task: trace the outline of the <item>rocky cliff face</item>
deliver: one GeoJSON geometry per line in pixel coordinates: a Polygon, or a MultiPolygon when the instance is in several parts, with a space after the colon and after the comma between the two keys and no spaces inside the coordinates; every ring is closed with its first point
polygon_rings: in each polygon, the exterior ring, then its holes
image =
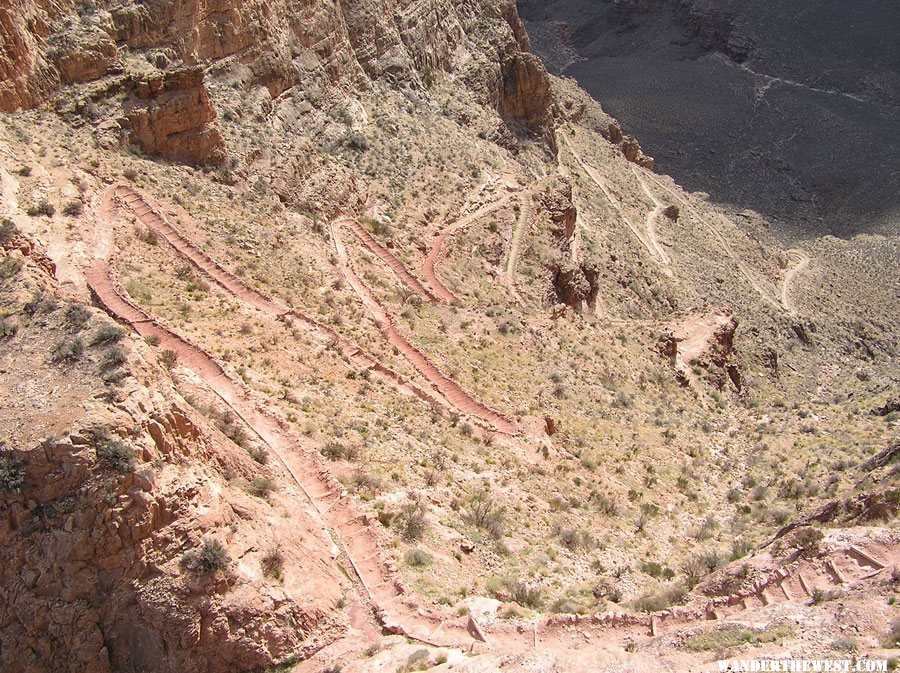
{"type": "Polygon", "coordinates": [[[210,98],[203,83],[203,72],[198,68],[191,68],[152,76],[137,82],[135,97],[125,105],[125,112],[131,132],[131,140],[147,153],[160,155],[178,162],[193,164],[220,165],[225,161],[225,150],[222,138],[214,124],[215,114],[210,98]]]}
{"type": "MultiPolygon", "coordinates": [[[[476,94],[491,104],[514,126],[543,137],[553,146],[550,118],[550,86],[542,62],[527,52],[529,42],[512,1],[497,5],[480,0],[374,0],[370,2],[263,2],[259,0],[201,3],[188,0],[165,0],[158,2],[92,3],[73,13],[71,4],[29,1],[24,8],[0,7],[0,29],[4,46],[0,61],[0,82],[3,110],[33,107],[46,101],[64,83],[91,81],[113,71],[132,70],[116,47],[148,51],[148,59],[162,69],[172,64],[233,71],[245,86],[265,85],[273,97],[299,85],[311,96],[321,95],[323,88],[340,83],[362,87],[369,78],[422,89],[440,72],[460,74],[472,82],[476,94]]],[[[221,150],[215,132],[206,128],[212,120],[199,75],[174,72],[148,74],[144,66],[124,82],[145,102],[149,95],[165,97],[141,114],[130,104],[125,111],[134,126],[134,139],[142,148],[179,161],[220,163],[221,150]],[[186,153],[186,143],[175,135],[195,133],[201,149],[186,153]]]]}

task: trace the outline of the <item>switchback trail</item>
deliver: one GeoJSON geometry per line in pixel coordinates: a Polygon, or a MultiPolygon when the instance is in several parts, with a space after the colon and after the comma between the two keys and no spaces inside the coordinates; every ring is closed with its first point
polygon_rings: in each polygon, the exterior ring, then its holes
{"type": "Polygon", "coordinates": [[[461,230],[505,205],[512,195],[508,194],[488,204],[482,206],[438,231],[423,264],[422,273],[438,298],[445,303],[451,304],[458,303],[458,299],[446,286],[437,275],[436,268],[437,263],[442,259],[444,247],[448,239],[461,230]]]}
{"type": "MultiPolygon", "coordinates": [[[[612,612],[588,615],[557,615],[530,621],[497,621],[479,625],[470,617],[461,617],[443,609],[424,606],[399,580],[395,566],[386,553],[381,526],[375,517],[360,511],[357,501],[346,492],[323,464],[320,456],[284,422],[264,409],[264,404],[244,383],[228,374],[210,354],[173,331],[132,302],[118,283],[112,258],[115,248],[110,224],[101,221],[96,241],[94,265],[84,274],[98,305],[143,336],[159,338],[160,346],[175,351],[179,364],[193,371],[269,447],[308,500],[314,517],[323,527],[323,531],[349,562],[367,603],[385,630],[431,646],[465,649],[478,640],[499,651],[524,651],[531,648],[551,649],[563,652],[572,648],[601,650],[611,643],[621,644],[624,638],[655,636],[690,624],[733,617],[746,618],[743,613],[775,603],[806,601],[817,590],[838,586],[853,588],[868,582],[880,582],[900,559],[900,546],[886,542],[868,541],[865,546],[848,544],[826,545],[821,557],[797,560],[773,571],[748,590],[710,599],[698,607],[678,607],[651,614],[612,612]]],[[[377,311],[379,306],[350,268],[340,236],[340,224],[334,224],[335,245],[343,259],[350,280],[359,284],[364,301],[377,311]]],[[[99,207],[101,218],[110,212],[107,200],[99,207]]]]}
{"type": "Polygon", "coordinates": [[[617,212],[620,218],[628,227],[636,238],[645,248],[651,257],[663,266],[668,265],[668,258],[664,252],[660,255],[661,249],[653,244],[649,239],[630,219],[625,213],[618,199],[612,192],[604,177],[596,170],[582,159],[567,134],[559,132],[574,159],[591,180],[601,189],[607,200],[617,212]]]}
{"type": "Polygon", "coordinates": [[[394,273],[406,286],[423,300],[427,302],[436,302],[438,298],[422,285],[391,252],[374,239],[372,235],[356,220],[349,220],[347,224],[350,228],[363,243],[368,248],[390,267],[394,273]]]}
{"type": "Polygon", "coordinates": [[[493,429],[503,434],[513,435],[518,431],[515,425],[510,419],[475,400],[454,381],[445,375],[420,351],[407,340],[398,330],[392,317],[356,273],[351,262],[342,237],[342,229],[346,226],[352,228],[353,220],[345,218],[332,222],[332,235],[339,264],[348,282],[358,295],[391,344],[401,352],[423,376],[428,379],[437,391],[462,413],[476,417],[493,429]]]}
{"type": "Polygon", "coordinates": [[[631,164],[631,169],[635,176],[638,180],[645,194],[651,201],[654,207],[646,216],[645,225],[647,238],[657,257],[664,266],[670,266],[671,261],[668,255],[658,242],[656,235],[656,222],[663,211],[665,206],[655,195],[647,184],[641,172],[647,170],[631,164]]]}
{"type": "Polygon", "coordinates": [[[531,213],[531,202],[527,194],[520,194],[519,203],[519,214],[512,233],[510,245],[510,249],[505,272],[506,281],[517,301],[523,303],[516,286],[516,266],[518,258],[520,254],[522,242],[525,232],[528,227],[531,213]]]}
{"type": "Polygon", "coordinates": [[[172,226],[156,207],[143,195],[133,188],[120,185],[104,197],[106,218],[111,216],[110,209],[118,201],[130,209],[141,223],[163,239],[196,269],[239,300],[267,314],[275,316],[301,328],[311,337],[327,344],[335,345],[343,356],[360,368],[372,371],[397,387],[402,393],[414,395],[433,406],[442,406],[448,409],[452,408],[449,402],[420,388],[381,363],[376,357],[366,352],[328,327],[297,311],[281,304],[248,285],[211,258],[172,226]]]}
{"type": "Polygon", "coordinates": [[[797,248],[794,248],[788,251],[790,258],[793,262],[793,266],[789,268],[784,277],[781,289],[781,303],[791,316],[797,315],[797,310],[796,305],[790,296],[790,287],[796,276],[806,268],[810,262],[810,257],[803,251],[797,248]]]}
{"type": "Polygon", "coordinates": [[[779,297],[761,284],[734,251],[731,245],[718,228],[707,220],[698,209],[674,190],[670,188],[659,178],[651,173],[651,180],[675,199],[687,209],[697,221],[703,225],[712,235],[722,249],[734,263],[738,271],[751,286],[766,302],[779,309],[783,308],[779,297]]]}

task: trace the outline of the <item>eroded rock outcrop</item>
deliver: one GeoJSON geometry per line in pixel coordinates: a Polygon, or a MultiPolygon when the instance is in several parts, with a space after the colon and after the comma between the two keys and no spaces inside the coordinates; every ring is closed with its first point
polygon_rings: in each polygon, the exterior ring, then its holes
{"type": "Polygon", "coordinates": [[[179,162],[197,165],[220,165],[225,161],[226,155],[223,139],[215,125],[215,111],[203,82],[203,71],[197,67],[154,75],[136,83],[136,97],[126,104],[126,115],[130,129],[131,141],[147,153],[154,154],[179,162]]]}
{"type": "Polygon", "coordinates": [[[321,554],[309,538],[312,527],[292,542],[293,525],[281,535],[265,525],[272,506],[236,491],[223,498],[224,483],[216,467],[249,477],[254,470],[248,456],[215,447],[229,443],[222,436],[215,440],[193,423],[192,414],[175,406],[147,418],[143,429],[103,438],[104,426],[32,447],[1,452],[24,466],[24,484],[19,492],[0,491],[0,503],[6,515],[0,520],[0,635],[5,671],[95,673],[124,670],[197,672],[247,670],[263,667],[313,646],[315,631],[327,622],[326,609],[337,598],[327,584],[314,590],[315,578],[324,571],[321,554]],[[212,574],[194,574],[178,564],[183,552],[196,547],[209,536],[222,543],[232,558],[246,564],[254,550],[280,547],[285,559],[285,573],[292,573],[290,588],[254,579],[251,565],[212,574]],[[111,444],[139,455],[137,471],[121,473],[95,457],[99,446],[111,444]]]}
{"type": "Polygon", "coordinates": [[[571,239],[575,232],[577,216],[577,210],[572,200],[572,186],[569,180],[560,175],[552,175],[542,181],[540,187],[535,194],[535,204],[538,214],[543,213],[549,220],[551,232],[557,237],[564,240],[571,239]]]}
{"type": "Polygon", "coordinates": [[[574,264],[570,263],[556,269],[553,279],[553,286],[558,301],[571,307],[578,311],[591,312],[596,302],[598,287],[599,272],[595,264],[589,263],[574,264]]]}
{"type": "MultiPolygon", "coordinates": [[[[501,64],[502,83],[499,104],[499,113],[506,119],[522,125],[530,131],[552,138],[552,132],[550,128],[552,99],[549,76],[539,58],[531,53],[523,52],[515,52],[504,59],[501,64]]],[[[555,151],[555,139],[552,145],[555,151]]]]}

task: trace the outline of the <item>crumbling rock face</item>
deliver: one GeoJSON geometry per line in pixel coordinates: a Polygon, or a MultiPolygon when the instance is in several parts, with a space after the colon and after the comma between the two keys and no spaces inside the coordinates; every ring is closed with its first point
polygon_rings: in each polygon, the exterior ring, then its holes
{"type": "Polygon", "coordinates": [[[556,270],[553,279],[553,286],[558,301],[571,307],[580,312],[592,312],[595,305],[598,292],[598,284],[599,272],[595,264],[583,263],[579,265],[568,264],[556,270]]]}
{"type": "Polygon", "coordinates": [[[549,219],[551,231],[555,237],[567,241],[574,235],[577,216],[577,210],[572,200],[572,185],[567,179],[560,175],[553,175],[543,180],[535,195],[537,214],[545,213],[549,219]]]}
{"type": "Polygon", "coordinates": [[[548,140],[552,151],[556,153],[556,143],[552,128],[552,120],[551,109],[553,101],[551,92],[549,75],[538,57],[528,52],[516,52],[504,58],[501,64],[501,90],[498,110],[502,117],[515,123],[520,124],[533,133],[543,136],[548,140]]]}
{"type": "Polygon", "coordinates": [[[734,346],[734,338],[738,323],[737,318],[725,307],[706,312],[689,311],[663,329],[657,340],[656,349],[675,368],[680,380],[686,384],[692,379],[691,367],[698,366],[707,370],[707,378],[720,390],[724,389],[730,382],[738,393],[742,391],[743,383],[734,346]]]}
{"type": "Polygon", "coordinates": [[[44,101],[50,92],[58,83],[58,75],[40,52],[40,44],[51,32],[50,23],[71,7],[72,3],[47,0],[0,0],[0,110],[9,112],[21,108],[32,107],[44,101]]]}
{"type": "Polygon", "coordinates": [[[627,134],[622,140],[621,149],[624,157],[629,161],[652,171],[654,164],[653,158],[645,154],[635,137],[627,134]]]}
{"type": "Polygon", "coordinates": [[[118,51],[115,44],[106,33],[98,30],[87,34],[65,35],[55,44],[51,48],[50,53],[54,58],[55,64],[64,83],[76,83],[90,81],[105,75],[117,59],[118,51]]]}
{"type": "MultiPolygon", "coordinates": [[[[20,461],[26,471],[21,491],[0,490],[0,645],[4,670],[19,673],[104,673],[129,670],[197,673],[257,670],[321,645],[330,627],[327,614],[338,597],[339,583],[328,565],[315,529],[301,512],[295,512],[281,531],[265,526],[274,509],[226,485],[222,472],[249,480],[256,469],[247,453],[199,427],[194,414],[174,404],[151,412],[134,431],[119,427],[112,437],[136,453],[137,470],[119,472],[95,458],[97,439],[87,432],[75,432],[62,439],[50,439],[33,448],[1,446],[4,456],[20,461]],[[205,575],[179,568],[182,552],[195,548],[208,535],[223,543],[234,561],[228,571],[205,575]],[[253,554],[278,545],[284,551],[286,585],[261,582],[253,554]]],[[[130,412],[154,404],[145,395],[130,412]]]]}
{"type": "Polygon", "coordinates": [[[221,136],[214,124],[215,112],[203,82],[203,72],[198,68],[190,68],[156,75],[138,82],[136,86],[136,97],[126,105],[126,114],[131,132],[131,140],[147,153],[156,154],[175,161],[196,165],[221,165],[226,157],[224,144],[221,136]]]}

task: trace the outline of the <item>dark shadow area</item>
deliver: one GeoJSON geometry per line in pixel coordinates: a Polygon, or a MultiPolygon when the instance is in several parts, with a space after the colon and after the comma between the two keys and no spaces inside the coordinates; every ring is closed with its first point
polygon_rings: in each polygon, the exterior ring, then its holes
{"type": "Polygon", "coordinates": [[[865,0],[854,4],[829,0],[761,0],[751,3],[734,0],[557,0],[548,3],[524,0],[519,5],[537,52],[553,72],[573,77],[656,158],[657,171],[670,174],[686,189],[709,192],[711,199],[738,208],[751,208],[774,220],[787,236],[899,232],[900,228],[900,46],[900,4],[893,0],[865,0]]]}

